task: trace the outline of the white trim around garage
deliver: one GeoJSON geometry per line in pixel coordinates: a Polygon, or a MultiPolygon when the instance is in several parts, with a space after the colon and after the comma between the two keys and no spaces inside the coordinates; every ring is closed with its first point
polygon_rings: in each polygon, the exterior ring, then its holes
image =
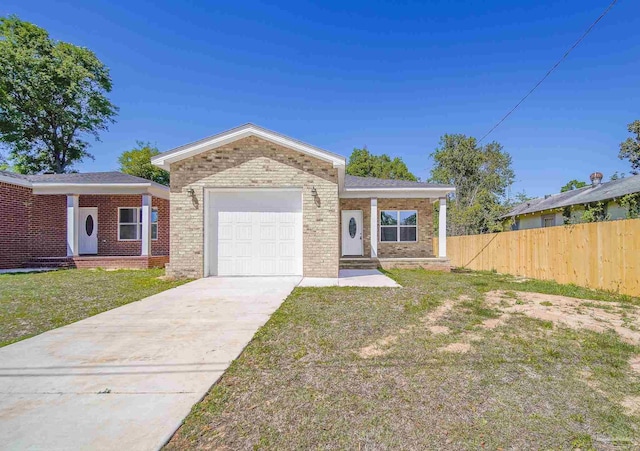
{"type": "Polygon", "coordinates": [[[259,188],[221,188],[213,187],[204,189],[203,246],[204,244],[203,263],[204,277],[219,275],[218,248],[219,236],[218,214],[213,218],[212,213],[223,213],[228,214],[241,213],[257,214],[264,213],[294,213],[299,214],[298,223],[296,227],[295,250],[297,261],[296,275],[302,275],[303,256],[302,216],[303,206],[302,187],[289,187],[273,188],[269,187],[259,188]],[[275,202],[270,205],[263,199],[250,198],[252,193],[264,195],[266,193],[294,193],[298,195],[289,198],[293,199],[297,198],[294,206],[291,202],[275,202]],[[218,206],[212,203],[218,201],[218,206]]]}

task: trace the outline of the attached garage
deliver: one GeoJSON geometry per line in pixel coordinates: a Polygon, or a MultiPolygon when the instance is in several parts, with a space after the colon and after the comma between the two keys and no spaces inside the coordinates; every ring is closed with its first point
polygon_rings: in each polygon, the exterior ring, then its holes
{"type": "Polygon", "coordinates": [[[303,275],[302,190],[299,188],[264,188],[248,189],[223,188],[205,190],[205,276],[258,276],[303,275]]]}

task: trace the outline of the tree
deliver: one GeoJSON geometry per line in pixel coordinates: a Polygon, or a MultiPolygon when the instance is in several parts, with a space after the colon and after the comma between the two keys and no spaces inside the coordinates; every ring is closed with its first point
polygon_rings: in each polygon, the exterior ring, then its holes
{"type": "Polygon", "coordinates": [[[85,138],[92,136],[98,141],[100,131],[105,130],[117,113],[117,108],[105,96],[113,89],[108,69],[90,50],[64,42],[52,40],[46,30],[13,16],[0,18],[0,141],[9,148],[9,157],[17,171],[24,173],[51,172],[59,173],[68,172],[74,164],[92,156],[87,151],[89,144],[85,138]]]}
{"type": "Polygon", "coordinates": [[[350,175],[366,177],[373,177],[385,179],[394,179],[403,180],[416,181],[419,179],[409,171],[406,165],[401,158],[397,157],[392,160],[387,154],[377,155],[371,154],[365,147],[361,149],[354,148],[347,165],[346,169],[346,173],[350,175]]]}
{"type": "Polygon", "coordinates": [[[136,143],[137,147],[122,153],[118,160],[120,164],[120,171],[131,175],[144,178],[165,185],[169,185],[169,172],[166,171],[151,164],[151,158],[160,153],[156,147],[147,142],[137,141],[136,143]]]}
{"type": "Polygon", "coordinates": [[[485,233],[502,230],[502,224],[499,218],[507,212],[509,205],[505,198],[508,187],[513,183],[514,173],[511,167],[511,157],[498,142],[492,142],[483,146],[478,145],[476,139],[462,134],[445,134],[440,141],[440,146],[430,155],[434,162],[429,182],[452,184],[456,187],[456,192],[452,195],[449,208],[448,233],[452,235],[485,233]]]}
{"type": "Polygon", "coordinates": [[[630,172],[634,175],[640,174],[640,120],[636,120],[628,125],[627,128],[628,132],[634,134],[634,137],[630,137],[620,144],[619,159],[628,159],[632,168],[630,172]]]}
{"type": "Polygon", "coordinates": [[[566,192],[572,190],[581,188],[587,186],[587,182],[579,181],[575,179],[574,179],[566,183],[563,187],[562,186],[560,192],[566,192]]]}

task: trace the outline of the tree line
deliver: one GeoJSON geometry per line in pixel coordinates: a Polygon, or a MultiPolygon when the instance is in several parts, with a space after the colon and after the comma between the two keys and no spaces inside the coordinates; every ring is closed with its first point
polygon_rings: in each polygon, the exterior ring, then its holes
{"type": "MultiPolygon", "coordinates": [[[[0,168],[26,174],[51,172],[56,173],[73,172],[76,164],[93,157],[89,151],[91,139],[96,140],[115,122],[119,108],[108,99],[113,87],[109,70],[91,50],[51,38],[46,30],[13,16],[0,17],[0,143],[8,152],[5,158],[0,154],[0,168]]],[[[526,200],[526,194],[520,193],[512,200],[507,194],[515,179],[511,156],[497,141],[482,145],[473,137],[462,134],[443,134],[437,148],[429,155],[433,162],[428,182],[454,185],[457,191],[449,197],[448,220],[448,234],[455,235],[495,232],[502,229],[501,217],[516,203],[526,200]]],[[[349,175],[418,181],[400,157],[391,157],[387,154],[375,155],[365,147],[353,149],[346,170],[349,175]]],[[[118,159],[121,171],[169,185],[169,173],[152,165],[150,159],[160,151],[149,142],[138,141],[133,148],[122,153],[118,159]]],[[[620,144],[619,158],[629,160],[632,175],[640,173],[640,119],[628,124],[630,137],[620,144]]],[[[586,182],[571,179],[561,190],[565,191],[585,186],[586,182]]]]}

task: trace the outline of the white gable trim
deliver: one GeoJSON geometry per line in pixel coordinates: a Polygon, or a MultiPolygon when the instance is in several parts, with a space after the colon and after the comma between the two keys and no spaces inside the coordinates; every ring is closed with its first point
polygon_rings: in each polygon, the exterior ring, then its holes
{"type": "Polygon", "coordinates": [[[251,124],[240,127],[185,146],[180,147],[156,156],[151,161],[153,164],[166,170],[170,170],[170,164],[228,144],[241,139],[251,136],[255,136],[328,162],[332,163],[334,167],[346,166],[346,158],[303,143],[293,139],[251,124]]]}

